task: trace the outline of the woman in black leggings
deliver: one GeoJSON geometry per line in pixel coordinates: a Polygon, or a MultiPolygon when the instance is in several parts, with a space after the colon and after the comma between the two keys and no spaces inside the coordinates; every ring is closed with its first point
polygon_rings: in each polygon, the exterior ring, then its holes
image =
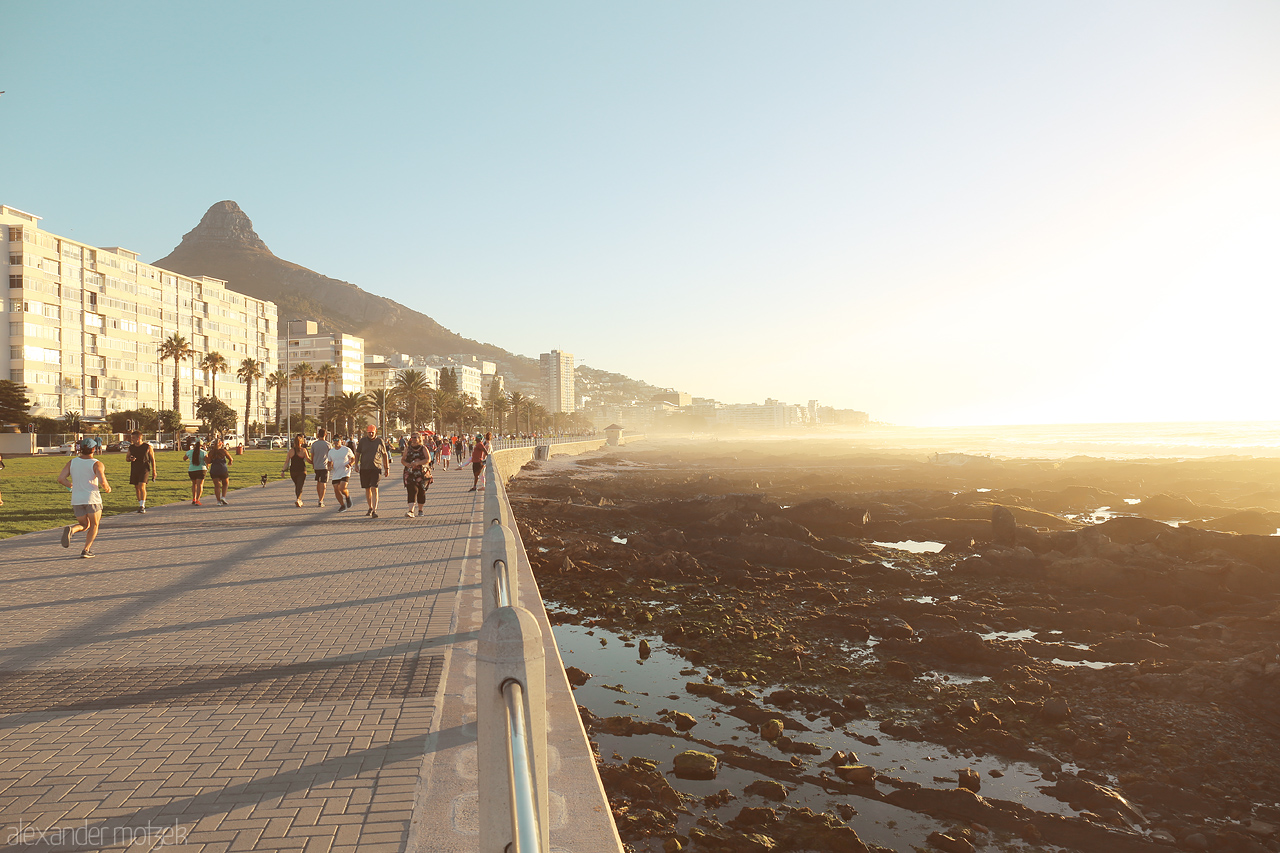
{"type": "Polygon", "coordinates": [[[305,443],[305,437],[301,434],[296,434],[293,439],[286,460],[286,464],[281,473],[288,473],[294,482],[296,495],[295,506],[303,507],[301,496],[307,478],[308,467],[311,461],[311,454],[305,443]]]}

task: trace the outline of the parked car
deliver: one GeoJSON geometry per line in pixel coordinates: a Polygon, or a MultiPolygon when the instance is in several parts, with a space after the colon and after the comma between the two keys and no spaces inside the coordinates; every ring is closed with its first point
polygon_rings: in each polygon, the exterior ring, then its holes
{"type": "Polygon", "coordinates": [[[130,443],[129,441],[117,441],[106,445],[104,449],[105,452],[124,452],[127,447],[130,443]]]}
{"type": "Polygon", "coordinates": [[[158,439],[149,443],[155,451],[167,450],[173,450],[173,442],[168,440],[158,439]]]}
{"type": "Polygon", "coordinates": [[[70,442],[64,443],[58,447],[59,453],[70,455],[78,452],[78,442],[70,442]]]}
{"type": "Polygon", "coordinates": [[[185,451],[191,449],[191,448],[197,440],[207,445],[207,439],[205,436],[197,434],[192,434],[181,437],[180,444],[181,449],[185,451]]]}

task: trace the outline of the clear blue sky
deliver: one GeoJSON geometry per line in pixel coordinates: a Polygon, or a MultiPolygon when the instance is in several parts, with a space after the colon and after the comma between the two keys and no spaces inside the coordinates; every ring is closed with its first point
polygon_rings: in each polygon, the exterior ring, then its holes
{"type": "Polygon", "coordinates": [[[558,346],[597,366],[730,402],[816,399],[903,424],[1280,418],[1275,382],[1280,285],[1280,2],[733,2],[599,3],[57,2],[0,6],[0,131],[5,139],[0,201],[39,215],[48,229],[99,245],[125,245],[152,261],[168,253],[214,201],[237,200],[276,255],[408,304],[460,333],[530,355],[558,346]]]}

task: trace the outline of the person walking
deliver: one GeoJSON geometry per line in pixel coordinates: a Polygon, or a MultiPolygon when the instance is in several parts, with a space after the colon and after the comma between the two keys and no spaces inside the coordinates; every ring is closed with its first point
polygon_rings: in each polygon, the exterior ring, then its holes
{"type": "Polygon", "coordinates": [[[226,500],[229,484],[229,468],[233,462],[222,438],[217,438],[208,452],[208,457],[210,465],[209,475],[214,487],[215,497],[219,506],[228,506],[230,502],[226,500]]]}
{"type": "Polygon", "coordinates": [[[473,473],[473,486],[467,491],[476,491],[479,484],[480,477],[484,468],[484,464],[489,452],[481,436],[477,433],[475,440],[471,456],[471,465],[473,473]]]}
{"type": "Polygon", "coordinates": [[[301,496],[307,477],[307,466],[311,459],[311,455],[305,443],[305,437],[301,432],[293,437],[286,459],[286,463],[281,472],[283,474],[287,473],[294,482],[295,490],[295,505],[300,508],[303,504],[301,496]]]}
{"type": "Polygon", "coordinates": [[[401,458],[402,465],[404,466],[403,481],[408,493],[408,506],[405,517],[415,517],[415,502],[417,518],[423,516],[427,489],[433,481],[430,468],[431,454],[418,433],[414,432],[410,436],[401,458]]]}
{"type": "Polygon", "coordinates": [[[329,471],[327,465],[329,452],[332,446],[326,439],[327,432],[325,428],[321,427],[317,429],[317,438],[311,445],[309,449],[311,454],[319,508],[325,507],[324,498],[327,484],[329,480],[329,471]]]}
{"type": "Polygon", "coordinates": [[[439,456],[443,470],[448,471],[452,452],[452,441],[450,437],[444,436],[441,441],[439,456]]]}
{"type": "Polygon", "coordinates": [[[464,440],[462,436],[455,436],[453,442],[453,457],[456,463],[457,469],[461,472],[463,469],[463,461],[465,454],[464,440]]]}
{"type": "Polygon", "coordinates": [[[71,490],[71,503],[77,522],[64,528],[61,539],[62,547],[69,549],[72,535],[82,531],[86,532],[85,545],[80,556],[85,559],[94,557],[92,546],[99,531],[102,508],[102,492],[112,492],[102,462],[94,457],[98,444],[91,438],[84,438],[80,443],[80,456],[67,460],[56,481],[71,490]]]}
{"type": "Polygon", "coordinates": [[[141,430],[133,430],[130,435],[131,442],[127,450],[126,458],[130,463],[130,484],[134,486],[138,505],[137,513],[146,513],[147,483],[155,479],[156,462],[152,445],[143,441],[141,430]]]}
{"type": "Polygon", "coordinates": [[[357,445],[356,454],[359,467],[361,487],[365,490],[368,504],[367,515],[373,518],[377,518],[379,480],[381,476],[389,476],[389,454],[385,441],[376,435],[377,427],[370,423],[366,428],[366,434],[361,437],[357,445]]]}
{"type": "Polygon", "coordinates": [[[355,463],[355,454],[342,440],[342,436],[336,436],[325,462],[334,496],[339,502],[338,512],[343,512],[353,504],[349,492],[349,479],[351,470],[355,463]]]}
{"type": "Polygon", "coordinates": [[[200,500],[206,475],[206,468],[207,454],[200,439],[195,439],[190,448],[184,455],[183,459],[189,462],[188,476],[191,482],[192,505],[202,506],[200,500]]]}

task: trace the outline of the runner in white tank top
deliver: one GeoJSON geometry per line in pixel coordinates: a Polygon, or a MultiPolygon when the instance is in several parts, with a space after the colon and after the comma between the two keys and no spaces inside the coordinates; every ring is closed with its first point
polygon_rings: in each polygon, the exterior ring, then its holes
{"type": "Polygon", "coordinates": [[[69,548],[72,534],[82,531],[86,531],[85,546],[80,556],[87,559],[96,555],[90,550],[98,532],[102,508],[102,493],[111,491],[102,462],[93,457],[98,445],[94,439],[86,438],[80,444],[80,456],[69,460],[58,476],[58,483],[70,489],[72,508],[78,523],[65,527],[62,534],[62,547],[69,548]]]}

